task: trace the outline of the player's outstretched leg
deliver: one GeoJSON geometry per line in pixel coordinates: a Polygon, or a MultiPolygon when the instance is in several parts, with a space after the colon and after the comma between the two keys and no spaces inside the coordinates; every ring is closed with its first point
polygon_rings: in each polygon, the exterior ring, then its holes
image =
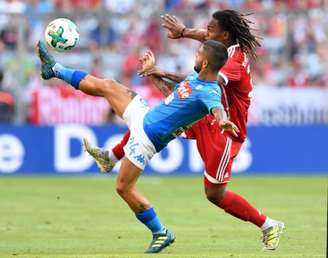
{"type": "Polygon", "coordinates": [[[226,191],[227,183],[219,184],[213,184],[204,177],[205,188],[205,192],[208,200],[218,207],[222,209],[227,213],[239,219],[244,221],[248,221],[252,223],[262,230],[263,236],[262,240],[264,245],[263,249],[268,250],[274,250],[278,247],[280,238],[284,228],[284,223],[279,221],[274,220],[262,213],[248,202],[246,199],[236,193],[230,191],[226,191]]]}
{"type": "Polygon", "coordinates": [[[57,78],[62,80],[66,82],[75,88],[75,89],[80,90],[89,95],[96,96],[100,96],[105,97],[106,87],[108,85],[107,80],[99,79],[95,77],[89,75],[83,71],[68,68],[56,62],[53,56],[49,52],[46,46],[43,42],[39,41],[37,45],[38,54],[41,61],[41,76],[44,80],[48,80],[53,78],[57,78]]]}
{"type": "Polygon", "coordinates": [[[103,150],[99,148],[91,146],[91,145],[87,139],[85,138],[84,137],[83,142],[84,146],[86,151],[95,159],[97,165],[102,173],[110,173],[115,165],[116,163],[113,158],[110,157],[110,154],[108,150],[103,150]]]}
{"type": "Polygon", "coordinates": [[[118,116],[122,117],[125,110],[128,105],[137,94],[132,91],[127,87],[113,80],[101,79],[90,75],[86,72],[74,69],[68,68],[56,62],[47,49],[46,45],[42,42],[38,42],[37,48],[38,52],[41,62],[41,74],[42,78],[47,80],[55,77],[62,80],[66,82],[75,88],[75,89],[80,90],[88,95],[104,97],[109,103],[115,112],[118,116]]]}

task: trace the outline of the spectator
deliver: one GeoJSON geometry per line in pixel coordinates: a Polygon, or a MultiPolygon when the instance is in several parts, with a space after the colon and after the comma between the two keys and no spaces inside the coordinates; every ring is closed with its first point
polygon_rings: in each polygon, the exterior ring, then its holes
{"type": "Polygon", "coordinates": [[[55,4],[55,6],[59,9],[63,11],[69,12],[73,10],[79,9],[84,10],[96,10],[100,9],[102,1],[100,0],[54,0],[55,4]]]}
{"type": "Polygon", "coordinates": [[[2,82],[3,84],[3,72],[4,71],[0,70],[0,123],[9,123],[13,121],[14,115],[14,108],[15,102],[13,96],[8,92],[4,90],[3,89],[2,82]]]}
{"type": "Polygon", "coordinates": [[[92,42],[94,42],[97,46],[98,47],[113,46],[118,40],[118,34],[113,26],[111,26],[110,20],[106,18],[104,18],[100,20],[100,21],[96,26],[95,28],[91,30],[90,34],[90,38],[92,42]]]}
{"type": "Polygon", "coordinates": [[[124,14],[127,13],[132,10],[134,2],[134,0],[105,0],[106,6],[108,10],[116,13],[120,13],[124,14]]]}
{"type": "Polygon", "coordinates": [[[292,68],[292,72],[291,72],[289,77],[288,78],[288,85],[291,87],[304,87],[308,85],[309,85],[309,75],[307,71],[305,70],[299,57],[297,55],[294,59],[292,68]]]}
{"type": "Polygon", "coordinates": [[[52,1],[40,0],[29,0],[27,4],[26,10],[26,13],[33,12],[43,13],[47,13],[51,11],[53,7],[52,1]]]}
{"type": "Polygon", "coordinates": [[[26,5],[25,1],[17,0],[4,0],[0,1],[0,13],[22,13],[25,11],[26,5]]]}

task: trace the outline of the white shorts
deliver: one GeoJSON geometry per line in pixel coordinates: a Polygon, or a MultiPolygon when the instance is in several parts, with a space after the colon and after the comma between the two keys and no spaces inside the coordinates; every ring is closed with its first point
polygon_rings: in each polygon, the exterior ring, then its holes
{"type": "Polygon", "coordinates": [[[144,131],[143,123],[144,117],[149,110],[150,109],[145,100],[139,95],[136,95],[133,99],[129,104],[125,110],[123,114],[123,119],[127,124],[130,130],[130,137],[128,143],[124,147],[125,156],[136,166],[143,170],[150,160],[157,152],[154,146],[144,131]]]}

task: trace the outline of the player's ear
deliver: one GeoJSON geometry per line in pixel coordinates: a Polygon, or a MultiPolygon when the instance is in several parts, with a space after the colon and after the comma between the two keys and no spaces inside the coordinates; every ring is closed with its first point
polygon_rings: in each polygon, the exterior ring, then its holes
{"type": "Polygon", "coordinates": [[[202,66],[203,68],[207,68],[209,63],[208,61],[209,60],[205,58],[203,61],[202,66]]]}
{"type": "Polygon", "coordinates": [[[223,38],[226,42],[230,37],[230,33],[228,31],[224,31],[222,35],[223,35],[223,38]]]}

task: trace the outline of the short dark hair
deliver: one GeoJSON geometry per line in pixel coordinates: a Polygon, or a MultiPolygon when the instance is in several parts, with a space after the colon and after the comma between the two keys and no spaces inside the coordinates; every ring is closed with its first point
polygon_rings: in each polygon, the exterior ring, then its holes
{"type": "Polygon", "coordinates": [[[224,31],[230,32],[230,37],[234,44],[238,43],[243,51],[251,58],[256,59],[257,57],[256,52],[256,48],[261,46],[259,39],[262,39],[251,32],[252,28],[249,26],[254,23],[245,18],[251,14],[243,14],[233,10],[223,10],[221,11],[217,11],[211,16],[217,21],[224,31]]]}
{"type": "Polygon", "coordinates": [[[223,66],[226,62],[228,58],[227,48],[226,48],[224,44],[218,41],[212,40],[208,40],[203,43],[203,48],[205,52],[208,59],[209,65],[209,69],[214,72],[218,72],[223,66]]]}

